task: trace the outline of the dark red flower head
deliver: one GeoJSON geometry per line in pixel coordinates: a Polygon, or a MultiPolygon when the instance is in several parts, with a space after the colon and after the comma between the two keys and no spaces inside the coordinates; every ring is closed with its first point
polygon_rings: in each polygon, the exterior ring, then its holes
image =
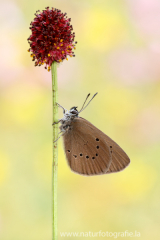
{"type": "Polygon", "coordinates": [[[70,23],[71,19],[66,17],[66,13],[61,13],[61,10],[56,9],[47,7],[46,9],[42,11],[42,12],[38,10],[35,15],[36,16],[30,25],[31,25],[30,30],[31,28],[32,33],[28,40],[30,47],[28,51],[31,52],[31,56],[35,62],[35,66],[40,66],[44,64],[46,69],[48,65],[48,71],[50,71],[51,65],[53,61],[60,62],[67,58],[68,61],[68,56],[73,57],[75,56],[73,51],[77,42],[74,42],[75,34],[76,33],[72,32],[73,28],[70,23]]]}

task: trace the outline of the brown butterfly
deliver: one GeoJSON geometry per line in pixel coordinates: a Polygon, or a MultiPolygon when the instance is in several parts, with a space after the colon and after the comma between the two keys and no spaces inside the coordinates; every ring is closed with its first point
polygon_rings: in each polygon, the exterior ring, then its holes
{"type": "Polygon", "coordinates": [[[64,117],[54,124],[61,123],[60,129],[62,134],[60,136],[56,141],[63,135],[64,148],[68,163],[71,169],[72,170],[77,173],[83,175],[91,176],[95,175],[112,173],[117,172],[122,170],[130,164],[130,160],[126,153],[122,149],[122,148],[109,137],[93,125],[88,121],[81,117],[79,117],[79,113],[83,111],[97,94],[97,92],[88,103],[85,107],[85,103],[90,95],[89,93],[80,111],[77,110],[77,107],[72,107],[69,111],[65,109],[59,104],[57,103],[63,110],[64,117]]]}

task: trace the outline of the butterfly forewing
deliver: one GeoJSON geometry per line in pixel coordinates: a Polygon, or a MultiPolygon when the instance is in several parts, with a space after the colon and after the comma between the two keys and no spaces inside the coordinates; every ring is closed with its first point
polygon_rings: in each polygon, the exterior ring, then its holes
{"type": "Polygon", "coordinates": [[[129,158],[119,145],[114,142],[114,141],[101,131],[85,119],[78,117],[71,122],[70,126],[63,136],[65,150],[69,166],[73,171],[83,175],[95,175],[120,171],[124,169],[130,162],[129,158]]]}
{"type": "Polygon", "coordinates": [[[76,118],[71,122],[70,126],[63,136],[64,141],[64,145],[68,163],[71,169],[76,172],[83,175],[94,175],[103,174],[107,172],[110,166],[112,161],[112,157],[110,149],[108,145],[101,136],[97,133],[95,135],[95,130],[96,128],[92,125],[94,127],[88,127],[88,125],[84,123],[84,121],[88,122],[82,118],[78,117],[80,118],[76,118]]]}

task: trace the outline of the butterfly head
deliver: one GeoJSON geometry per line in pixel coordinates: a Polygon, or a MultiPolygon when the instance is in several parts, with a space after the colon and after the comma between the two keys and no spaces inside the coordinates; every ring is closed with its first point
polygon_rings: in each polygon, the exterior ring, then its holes
{"type": "Polygon", "coordinates": [[[78,112],[79,113],[77,109],[77,107],[72,107],[69,111],[70,114],[76,116],[78,116],[78,112]]]}
{"type": "Polygon", "coordinates": [[[65,131],[66,127],[68,127],[73,120],[78,117],[79,113],[83,111],[88,105],[97,94],[98,93],[94,94],[90,101],[89,101],[86,106],[85,104],[87,100],[90,95],[91,94],[88,94],[84,103],[80,111],[77,110],[77,106],[76,108],[75,106],[70,109],[69,111],[63,107],[59,104],[57,102],[57,105],[63,109],[63,114],[64,114],[63,118],[58,121],[62,123],[62,124],[60,128],[61,130],[65,131]]]}
{"type": "Polygon", "coordinates": [[[57,105],[63,109],[63,116],[64,114],[63,118],[58,121],[59,122],[61,122],[61,124],[60,128],[62,132],[64,132],[68,129],[70,129],[70,124],[71,126],[72,120],[73,122],[75,118],[78,118],[79,113],[83,111],[88,105],[97,94],[98,93],[94,94],[90,101],[89,101],[86,106],[85,104],[87,100],[90,95],[91,94],[88,94],[84,103],[83,104],[82,109],[81,107],[80,111],[77,110],[77,106],[76,108],[75,106],[70,109],[69,111],[63,107],[59,104],[57,102],[57,105]]]}

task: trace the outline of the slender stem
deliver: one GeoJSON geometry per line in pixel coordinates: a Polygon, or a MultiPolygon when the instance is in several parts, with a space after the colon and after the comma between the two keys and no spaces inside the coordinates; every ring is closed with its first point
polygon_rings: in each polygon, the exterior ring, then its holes
{"type": "MultiPolygon", "coordinates": [[[[58,167],[58,141],[54,142],[58,137],[58,124],[54,124],[53,127],[53,155],[52,174],[52,195],[53,193],[52,200],[52,209],[53,213],[52,226],[52,238],[53,240],[57,240],[57,185],[58,167]]],[[[53,123],[58,121],[58,106],[56,103],[58,100],[58,93],[57,74],[57,63],[55,62],[53,62],[51,66],[52,82],[52,87],[53,105],[53,123]]]]}

